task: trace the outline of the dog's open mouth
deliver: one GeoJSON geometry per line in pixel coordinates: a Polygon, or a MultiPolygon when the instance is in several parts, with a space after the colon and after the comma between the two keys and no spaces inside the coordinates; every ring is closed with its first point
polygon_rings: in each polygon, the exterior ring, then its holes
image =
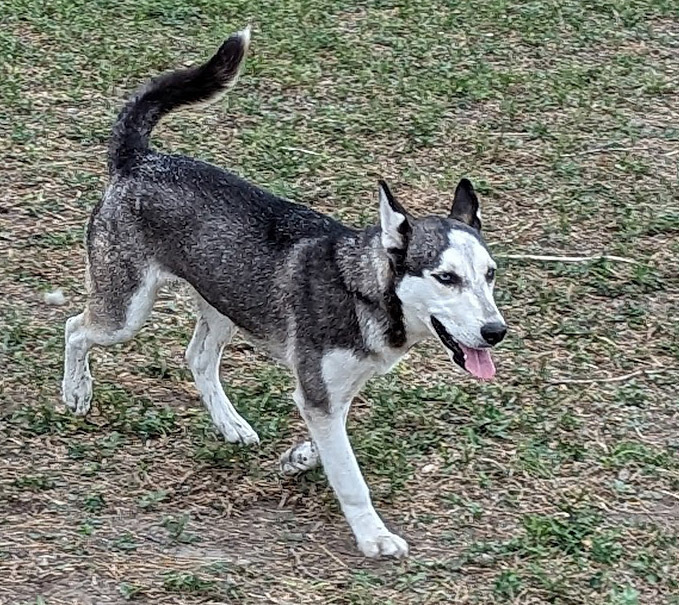
{"type": "Polygon", "coordinates": [[[493,378],[496,371],[489,349],[479,349],[467,347],[457,342],[450,334],[436,317],[431,316],[431,322],[439,338],[444,345],[450,352],[451,357],[455,363],[477,378],[485,380],[489,380],[493,378]]]}

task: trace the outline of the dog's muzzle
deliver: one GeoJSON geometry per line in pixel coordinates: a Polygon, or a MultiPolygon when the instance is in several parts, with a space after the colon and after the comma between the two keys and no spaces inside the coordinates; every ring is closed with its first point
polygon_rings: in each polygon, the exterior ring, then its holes
{"type": "MultiPolygon", "coordinates": [[[[452,359],[456,364],[477,378],[484,380],[492,379],[496,372],[489,348],[476,348],[468,347],[457,342],[438,319],[432,315],[430,318],[432,326],[443,345],[447,348],[452,359]]],[[[492,328],[487,337],[483,336],[487,343],[493,340],[500,343],[506,332],[506,327],[503,323],[492,328]]]]}

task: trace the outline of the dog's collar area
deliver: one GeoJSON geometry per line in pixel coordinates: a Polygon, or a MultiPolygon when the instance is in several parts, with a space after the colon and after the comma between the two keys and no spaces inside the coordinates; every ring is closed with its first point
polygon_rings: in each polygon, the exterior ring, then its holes
{"type": "Polygon", "coordinates": [[[453,354],[453,361],[462,368],[465,369],[465,356],[461,348],[439,320],[435,316],[431,315],[430,318],[432,325],[441,341],[453,354]]]}

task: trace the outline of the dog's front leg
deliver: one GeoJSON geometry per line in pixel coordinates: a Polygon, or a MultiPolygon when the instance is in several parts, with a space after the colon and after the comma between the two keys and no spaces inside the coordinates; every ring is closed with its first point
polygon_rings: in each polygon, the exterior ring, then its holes
{"type": "Polygon", "coordinates": [[[350,404],[350,399],[346,399],[343,403],[326,405],[322,402],[310,401],[304,396],[302,388],[298,387],[294,397],[320,455],[321,461],[329,482],[335,492],[345,516],[354,534],[361,552],[368,557],[388,556],[403,557],[408,554],[408,545],[402,538],[388,531],[372,505],[368,488],[363,478],[349,441],[345,426],[346,409],[350,404]]]}

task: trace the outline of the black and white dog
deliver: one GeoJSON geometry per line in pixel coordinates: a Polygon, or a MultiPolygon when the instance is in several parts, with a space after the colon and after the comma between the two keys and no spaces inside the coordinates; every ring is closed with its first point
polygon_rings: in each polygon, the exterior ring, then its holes
{"type": "Polygon", "coordinates": [[[188,157],[163,155],[148,149],[151,130],[165,114],[183,105],[211,101],[234,84],[249,44],[249,28],[230,37],[206,64],[162,75],[138,91],[124,107],[115,124],[107,157],[111,182],[88,222],[87,244],[89,298],[85,311],[66,322],[63,400],[78,414],[87,414],[92,396],[92,380],[88,366],[88,350],[94,345],[109,345],[131,339],[149,316],[158,289],[167,279],[184,279],[195,291],[199,310],[198,321],[186,355],[201,396],[215,424],[229,443],[257,444],[258,435],[238,413],[225,394],[218,378],[222,350],[237,329],[291,369],[297,382],[293,398],[307,424],[311,439],[290,449],[281,458],[282,472],[292,474],[322,465],[364,555],[406,556],[407,542],[388,531],[373,506],[346,433],[345,424],[352,399],[372,375],[387,372],[416,343],[433,335],[445,346],[454,362],[479,379],[491,379],[495,372],[489,349],[502,340],[507,329],[493,299],[495,265],[482,239],[478,199],[469,180],[459,181],[449,217],[414,218],[396,201],[383,181],[379,187],[380,225],[357,231],[327,216],[275,196],[219,168],[188,157]]]}

